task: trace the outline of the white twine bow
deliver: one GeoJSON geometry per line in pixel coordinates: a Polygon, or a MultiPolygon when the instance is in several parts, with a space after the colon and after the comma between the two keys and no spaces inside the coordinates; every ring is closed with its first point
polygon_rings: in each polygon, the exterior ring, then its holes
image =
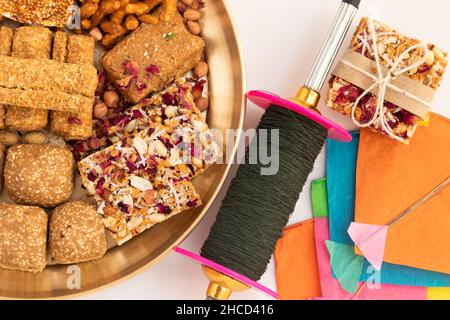
{"type": "MultiPolygon", "coordinates": [[[[394,90],[429,107],[429,103],[399,88],[390,82],[398,76],[399,76],[419,67],[426,62],[428,54],[428,49],[427,45],[421,43],[412,46],[403,51],[400,56],[393,61],[378,52],[378,39],[373,19],[369,18],[368,20],[372,43],[372,47],[377,68],[377,76],[363,70],[353,65],[346,61],[344,63],[361,72],[372,79],[374,83],[357,98],[352,108],[352,119],[355,124],[362,128],[368,127],[379,121],[382,128],[390,137],[402,142],[406,140],[394,134],[385,116],[387,108],[384,103],[387,88],[394,90]],[[372,118],[367,123],[361,123],[356,119],[355,114],[358,106],[362,99],[377,87],[378,89],[376,109],[372,118]],[[418,49],[423,49],[423,56],[416,62],[404,68],[400,68],[400,63],[409,56],[411,52],[418,49]],[[380,61],[380,57],[387,62],[391,66],[387,74],[383,74],[383,69],[380,61]]],[[[363,39],[363,55],[367,45],[370,47],[366,39],[363,39]]],[[[385,33],[384,35],[389,35],[385,33]]]]}

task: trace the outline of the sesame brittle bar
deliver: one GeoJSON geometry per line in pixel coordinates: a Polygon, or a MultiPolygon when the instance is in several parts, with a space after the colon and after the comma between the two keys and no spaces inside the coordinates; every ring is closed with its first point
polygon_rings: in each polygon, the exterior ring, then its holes
{"type": "MultiPolygon", "coordinates": [[[[377,21],[374,21],[375,29],[377,36],[377,47],[380,58],[380,62],[383,67],[390,68],[395,60],[400,58],[405,50],[422,42],[405,36],[393,29],[377,21]]],[[[405,75],[410,79],[414,80],[423,85],[435,90],[439,88],[447,65],[448,54],[432,44],[427,44],[428,50],[425,63],[414,69],[409,70],[405,75]]],[[[351,115],[354,104],[365,91],[350,82],[332,75],[330,82],[330,89],[326,105],[331,108],[345,115],[351,115]]],[[[407,110],[385,100],[385,116],[394,135],[408,143],[419,125],[426,123],[427,119],[422,119],[407,110]]],[[[375,56],[368,18],[362,18],[352,40],[351,49],[374,61],[375,56]]],[[[355,110],[355,119],[362,124],[368,123],[373,117],[376,109],[377,97],[370,93],[362,98],[355,110]]],[[[411,52],[400,62],[399,67],[404,68],[421,60],[424,54],[423,49],[419,47],[411,52]]],[[[370,126],[371,129],[385,134],[380,122],[376,122],[370,126]]]]}
{"type": "Polygon", "coordinates": [[[69,64],[61,63],[50,60],[26,59],[12,57],[0,56],[0,68],[2,71],[0,74],[0,104],[13,105],[23,107],[30,107],[39,109],[78,112],[85,108],[87,109],[86,105],[92,105],[97,84],[97,72],[94,66],[69,64]]]}
{"type": "Polygon", "coordinates": [[[201,205],[201,199],[188,179],[190,171],[185,165],[179,162],[179,151],[167,142],[170,137],[164,126],[157,124],[152,127],[128,136],[121,141],[80,161],[78,165],[83,183],[89,193],[93,195],[99,205],[99,212],[103,214],[105,226],[111,231],[112,236],[120,245],[157,223],[161,222],[185,210],[201,205]]]}

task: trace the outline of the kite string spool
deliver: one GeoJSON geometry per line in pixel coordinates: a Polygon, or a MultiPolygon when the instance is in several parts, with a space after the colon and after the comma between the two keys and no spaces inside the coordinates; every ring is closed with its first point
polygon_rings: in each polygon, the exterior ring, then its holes
{"type": "MultiPolygon", "coordinates": [[[[297,201],[305,183],[324,144],[328,131],[313,121],[280,107],[272,106],[267,109],[257,129],[256,139],[251,142],[249,149],[256,150],[260,137],[260,130],[279,130],[279,172],[275,175],[267,176],[261,175],[262,164],[249,164],[249,153],[247,149],[245,163],[241,165],[226,197],[223,202],[215,223],[201,251],[202,256],[239,273],[253,280],[259,280],[266,269],[276,244],[294,209],[297,201]]],[[[278,141],[271,141],[270,131],[267,135],[268,144],[278,141]]]]}

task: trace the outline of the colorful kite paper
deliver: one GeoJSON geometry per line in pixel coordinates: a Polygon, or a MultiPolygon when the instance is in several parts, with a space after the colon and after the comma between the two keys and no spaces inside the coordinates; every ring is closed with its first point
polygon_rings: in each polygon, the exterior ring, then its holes
{"type": "MultiPolygon", "coordinates": [[[[346,232],[350,224],[354,219],[355,187],[355,182],[356,162],[359,143],[359,133],[352,133],[353,141],[349,143],[342,143],[331,140],[327,141],[327,178],[328,202],[330,225],[330,237],[332,241],[350,245],[354,244],[346,232]]],[[[361,280],[366,281],[377,275],[382,283],[391,284],[436,287],[450,287],[450,276],[446,274],[417,269],[403,266],[384,263],[381,272],[376,272],[367,261],[364,266],[361,280]]]]}
{"type": "MultiPolygon", "coordinates": [[[[329,237],[328,221],[327,214],[322,211],[319,212],[314,212],[315,219],[314,220],[316,243],[322,292],[324,297],[319,299],[336,300],[353,300],[357,299],[362,300],[426,300],[426,288],[422,287],[400,286],[390,285],[377,283],[376,278],[365,284],[358,282],[358,289],[356,294],[351,294],[342,289],[338,281],[332,277],[330,265],[330,258],[325,244],[329,237]]],[[[322,180],[314,181],[311,188],[313,203],[313,208],[324,207],[313,202],[319,199],[326,199],[326,180],[322,180]]]]}
{"type": "Polygon", "coordinates": [[[321,291],[316,250],[315,246],[314,229],[314,223],[312,219],[289,227],[285,229],[283,236],[278,242],[275,251],[276,279],[279,299],[284,300],[305,300],[311,297],[321,296],[321,291]]]}
{"type": "MultiPolygon", "coordinates": [[[[356,182],[355,221],[359,223],[378,225],[385,225],[428,193],[450,176],[450,121],[432,113],[429,127],[422,127],[418,129],[410,146],[397,143],[379,134],[375,134],[369,130],[362,130],[359,145],[356,182]]],[[[438,272],[450,274],[450,187],[446,187],[425,203],[417,208],[400,222],[389,228],[384,256],[385,262],[438,272]]]]}

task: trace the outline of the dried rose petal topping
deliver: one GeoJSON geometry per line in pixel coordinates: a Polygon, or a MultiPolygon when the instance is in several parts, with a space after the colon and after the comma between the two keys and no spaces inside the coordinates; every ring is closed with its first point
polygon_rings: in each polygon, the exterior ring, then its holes
{"type": "Polygon", "coordinates": [[[133,61],[129,60],[125,60],[123,64],[123,67],[125,74],[130,75],[137,75],[139,71],[139,67],[137,63],[133,61]]]}
{"type": "Polygon", "coordinates": [[[196,207],[197,207],[198,203],[198,200],[196,199],[192,201],[188,201],[187,204],[187,206],[191,208],[196,207]]]}
{"type": "Polygon", "coordinates": [[[82,125],[82,123],[81,119],[71,116],[73,117],[69,117],[68,119],[68,123],[72,125],[82,125]]]}
{"type": "Polygon", "coordinates": [[[174,105],[174,106],[178,105],[177,101],[175,96],[167,92],[162,95],[162,102],[166,105],[174,105]]]}
{"type": "Polygon", "coordinates": [[[343,87],[339,89],[338,93],[338,97],[336,99],[336,103],[340,104],[344,104],[351,103],[355,102],[358,98],[363,92],[361,89],[353,85],[349,85],[343,87]]]}
{"type": "Polygon", "coordinates": [[[408,125],[415,125],[419,119],[420,118],[406,110],[402,109],[396,114],[401,120],[403,122],[408,125]]]}
{"type": "Polygon", "coordinates": [[[100,178],[98,182],[97,181],[96,190],[97,194],[101,197],[103,197],[105,192],[104,188],[103,188],[105,181],[104,177],[100,178]]]}
{"type": "Polygon", "coordinates": [[[138,92],[141,92],[147,88],[147,85],[145,83],[138,81],[136,83],[136,88],[138,92]]]}
{"type": "Polygon", "coordinates": [[[131,86],[131,85],[137,81],[137,75],[132,75],[125,77],[116,81],[115,82],[115,83],[119,89],[124,90],[128,90],[131,86]]]}
{"type": "Polygon", "coordinates": [[[201,79],[201,80],[196,81],[192,89],[192,93],[194,96],[197,95],[202,95],[206,81],[205,79],[201,79]]]}
{"type": "Polygon", "coordinates": [[[160,213],[165,214],[169,214],[171,210],[170,209],[169,207],[162,204],[158,204],[157,206],[159,214],[160,213]]]}
{"type": "Polygon", "coordinates": [[[153,64],[150,65],[145,69],[148,75],[159,75],[161,72],[159,67],[153,64]]]}
{"type": "Polygon", "coordinates": [[[90,181],[94,182],[98,177],[98,175],[93,171],[89,172],[89,173],[87,177],[89,180],[90,181]]]}

